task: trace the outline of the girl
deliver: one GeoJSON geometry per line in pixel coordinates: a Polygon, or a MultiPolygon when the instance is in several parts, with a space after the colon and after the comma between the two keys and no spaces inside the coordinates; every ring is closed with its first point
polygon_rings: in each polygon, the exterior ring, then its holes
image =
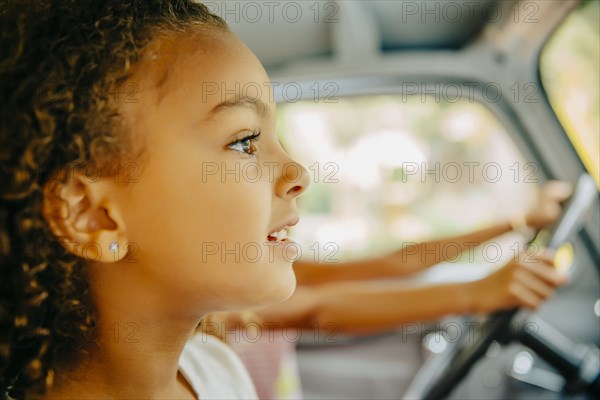
{"type": "Polygon", "coordinates": [[[241,88],[254,87],[268,88],[268,77],[258,60],[228,29],[223,20],[191,0],[76,1],[13,1],[0,3],[1,51],[0,64],[0,158],[2,162],[0,194],[1,285],[0,291],[0,395],[18,398],[175,398],[256,397],[248,375],[232,352],[217,341],[192,335],[202,316],[213,311],[230,311],[282,301],[295,290],[292,246],[286,246],[285,230],[298,222],[296,198],[308,186],[308,173],[287,156],[277,140],[275,129],[275,105],[270,95],[255,90],[253,97],[241,88]],[[238,174],[251,168],[256,172],[250,180],[238,174]]]}

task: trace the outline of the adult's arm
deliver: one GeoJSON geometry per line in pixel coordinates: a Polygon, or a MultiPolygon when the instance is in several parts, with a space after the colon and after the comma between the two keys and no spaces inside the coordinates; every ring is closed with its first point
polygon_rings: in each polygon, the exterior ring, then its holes
{"type": "Polygon", "coordinates": [[[557,181],[550,181],[543,186],[535,207],[521,217],[517,217],[474,232],[439,240],[433,240],[420,243],[400,243],[398,250],[386,255],[369,259],[336,263],[315,262],[307,260],[300,260],[295,263],[294,267],[298,283],[302,285],[313,285],[334,282],[365,280],[389,277],[399,277],[418,272],[444,261],[455,260],[463,252],[510,231],[516,226],[515,221],[521,221],[523,225],[538,230],[550,225],[558,219],[562,208],[561,203],[565,201],[572,192],[571,185],[565,182],[557,181]]]}
{"type": "Polygon", "coordinates": [[[285,302],[255,310],[258,316],[266,326],[288,327],[293,326],[303,329],[335,330],[340,333],[369,334],[395,328],[406,322],[432,320],[451,314],[486,313],[520,306],[535,309],[553,294],[556,288],[565,283],[566,279],[553,268],[551,256],[546,253],[525,254],[481,280],[461,283],[453,283],[422,286],[414,286],[400,280],[351,282],[338,282],[312,286],[299,286],[296,292],[285,302]]]}

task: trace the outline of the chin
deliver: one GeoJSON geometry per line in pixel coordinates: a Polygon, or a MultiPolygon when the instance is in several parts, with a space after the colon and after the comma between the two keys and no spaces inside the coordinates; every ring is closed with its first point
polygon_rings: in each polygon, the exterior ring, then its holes
{"type": "Polygon", "coordinates": [[[283,302],[291,296],[295,292],[296,286],[296,280],[295,275],[292,268],[290,263],[290,269],[289,274],[285,274],[282,279],[272,283],[270,287],[263,290],[264,295],[262,305],[265,305],[283,302]]]}

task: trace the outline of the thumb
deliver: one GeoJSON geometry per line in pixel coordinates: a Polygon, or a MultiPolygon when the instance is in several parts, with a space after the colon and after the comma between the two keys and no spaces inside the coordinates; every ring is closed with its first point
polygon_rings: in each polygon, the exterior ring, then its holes
{"type": "Polygon", "coordinates": [[[563,201],[569,198],[573,191],[573,187],[570,183],[565,181],[552,180],[547,182],[543,189],[544,194],[550,198],[554,199],[558,201],[563,201]]]}

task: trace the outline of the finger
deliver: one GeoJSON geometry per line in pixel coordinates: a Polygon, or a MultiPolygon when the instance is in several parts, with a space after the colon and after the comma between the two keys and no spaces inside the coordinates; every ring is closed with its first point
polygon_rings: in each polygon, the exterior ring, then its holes
{"type": "Polygon", "coordinates": [[[557,287],[564,284],[565,280],[564,276],[555,270],[552,264],[547,263],[542,260],[533,258],[531,261],[523,261],[518,264],[521,268],[535,275],[537,278],[542,280],[546,283],[554,287],[557,287]]]}
{"type": "Polygon", "coordinates": [[[538,249],[538,251],[533,253],[532,256],[543,262],[552,266],[554,266],[555,257],[556,253],[555,250],[554,250],[547,248],[540,248],[542,249],[538,249]]]}
{"type": "Polygon", "coordinates": [[[511,285],[509,290],[511,294],[517,301],[521,305],[529,308],[534,310],[538,308],[543,301],[521,284],[516,282],[511,285]]]}
{"type": "Polygon", "coordinates": [[[543,189],[543,193],[549,197],[558,201],[562,201],[567,199],[571,195],[573,191],[573,187],[570,183],[563,181],[553,180],[547,182],[543,189]]]}
{"type": "Polygon", "coordinates": [[[533,292],[539,297],[545,300],[551,297],[555,290],[554,287],[545,283],[530,272],[523,270],[519,270],[514,274],[519,283],[526,287],[533,292]]]}
{"type": "Polygon", "coordinates": [[[537,264],[541,262],[548,265],[552,268],[554,266],[555,254],[555,250],[554,250],[534,244],[526,248],[519,259],[520,262],[527,263],[537,264]]]}

